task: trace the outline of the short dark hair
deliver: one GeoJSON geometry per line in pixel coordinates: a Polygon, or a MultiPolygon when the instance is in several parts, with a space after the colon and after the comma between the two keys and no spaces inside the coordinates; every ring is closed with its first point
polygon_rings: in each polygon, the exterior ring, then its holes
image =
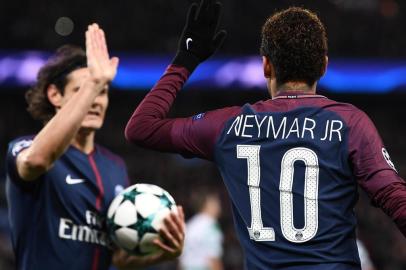
{"type": "Polygon", "coordinates": [[[47,96],[47,90],[50,84],[54,84],[63,95],[65,86],[68,83],[67,76],[73,71],[80,68],[86,67],[87,63],[86,53],[82,48],[72,45],[65,45],[56,50],[56,52],[38,72],[36,83],[28,90],[25,96],[28,106],[27,110],[34,119],[46,122],[50,120],[55,114],[55,108],[50,102],[47,96]]]}
{"type": "Polygon", "coordinates": [[[291,7],[291,8],[278,12],[267,19],[262,29],[262,42],[260,51],[263,56],[268,57],[274,68],[278,85],[293,81],[304,82],[310,86],[320,79],[326,67],[326,58],[328,50],[326,31],[324,26],[316,14],[308,10],[297,7],[291,7]]]}

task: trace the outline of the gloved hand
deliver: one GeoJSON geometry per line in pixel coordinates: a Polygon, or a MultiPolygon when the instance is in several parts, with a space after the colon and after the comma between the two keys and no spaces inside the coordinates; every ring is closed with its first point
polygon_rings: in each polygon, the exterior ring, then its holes
{"type": "Polygon", "coordinates": [[[173,63],[174,64],[184,66],[191,72],[197,67],[197,65],[206,60],[217,51],[225,39],[226,35],[226,31],[222,30],[218,32],[219,19],[220,19],[222,4],[213,0],[201,0],[200,5],[192,4],[188,12],[187,21],[180,39],[178,51],[173,63]]]}

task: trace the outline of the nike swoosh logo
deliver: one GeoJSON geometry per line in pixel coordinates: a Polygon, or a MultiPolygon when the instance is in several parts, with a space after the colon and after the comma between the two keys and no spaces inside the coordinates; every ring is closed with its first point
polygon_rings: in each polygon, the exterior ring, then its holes
{"type": "Polygon", "coordinates": [[[189,43],[194,41],[193,40],[192,38],[187,38],[186,43],[186,47],[188,51],[189,49],[189,43]]]}
{"type": "Polygon", "coordinates": [[[70,177],[72,176],[68,175],[67,175],[66,179],[66,183],[70,185],[72,185],[82,183],[84,182],[84,179],[74,179],[70,177]]]}

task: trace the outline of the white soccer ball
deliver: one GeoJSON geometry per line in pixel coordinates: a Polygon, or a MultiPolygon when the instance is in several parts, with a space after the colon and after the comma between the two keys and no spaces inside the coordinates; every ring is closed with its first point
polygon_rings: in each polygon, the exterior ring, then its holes
{"type": "Polygon", "coordinates": [[[122,248],[131,254],[140,255],[145,255],[152,254],[160,249],[152,243],[154,239],[160,237],[158,233],[163,223],[163,219],[172,211],[176,211],[176,203],[170,194],[163,189],[155,185],[147,184],[137,184],[127,188],[114,198],[108,210],[107,217],[107,226],[110,237],[116,245],[122,248]]]}

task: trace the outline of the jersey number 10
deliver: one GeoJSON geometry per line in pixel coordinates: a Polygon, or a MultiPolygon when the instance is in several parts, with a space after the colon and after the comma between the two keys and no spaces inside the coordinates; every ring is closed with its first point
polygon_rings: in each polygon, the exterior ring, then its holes
{"type": "MultiPolygon", "coordinates": [[[[279,188],[280,192],[280,210],[281,230],[285,238],[290,241],[296,243],[302,243],[310,240],[316,235],[318,228],[318,193],[319,173],[318,158],[315,152],[307,148],[299,147],[288,150],[284,155],[281,162],[281,171],[279,188]],[[293,210],[293,197],[292,190],[293,186],[294,166],[295,162],[300,160],[304,162],[306,167],[305,173],[304,196],[304,216],[305,220],[303,229],[294,227],[293,210]]],[[[237,145],[237,158],[247,160],[248,170],[248,181],[251,209],[251,225],[248,229],[251,239],[258,241],[275,241],[275,233],[273,227],[264,227],[261,214],[261,203],[260,180],[261,177],[260,154],[261,145],[237,145]]]]}

